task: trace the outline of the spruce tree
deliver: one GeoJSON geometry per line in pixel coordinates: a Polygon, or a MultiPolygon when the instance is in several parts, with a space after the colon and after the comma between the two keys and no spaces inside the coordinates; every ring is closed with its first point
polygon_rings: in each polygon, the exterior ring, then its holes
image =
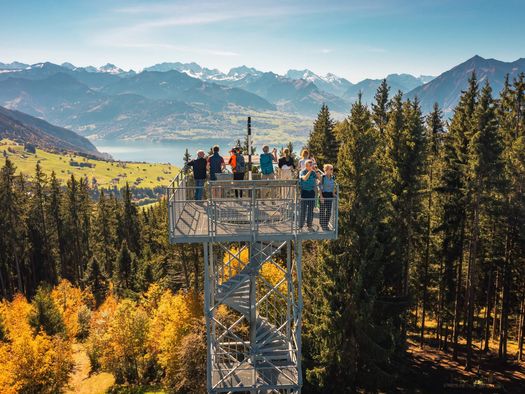
{"type": "Polygon", "coordinates": [[[126,183],[123,196],[123,204],[121,216],[121,231],[124,240],[126,240],[128,246],[131,251],[136,254],[140,254],[140,242],[141,234],[140,223],[138,213],[135,205],[132,201],[132,194],[128,183],[126,183]]]}
{"type": "Polygon", "coordinates": [[[494,194],[500,186],[503,167],[502,156],[502,145],[497,129],[496,115],[490,87],[487,81],[482,90],[474,113],[471,136],[468,147],[468,158],[467,175],[469,195],[470,230],[471,234],[468,259],[467,280],[467,347],[466,368],[470,369],[472,365],[472,339],[473,331],[476,288],[478,284],[479,261],[480,257],[481,215],[488,214],[489,206],[494,198],[494,194]]]}
{"type": "Polygon", "coordinates": [[[52,246],[51,248],[53,252],[57,274],[57,278],[59,276],[63,278],[67,271],[66,264],[67,259],[65,250],[66,248],[64,237],[64,221],[62,213],[62,193],[59,182],[54,171],[52,171],[50,179],[48,203],[46,209],[49,222],[48,235],[48,241],[52,246]]]}
{"type": "Polygon", "coordinates": [[[354,392],[359,388],[371,390],[386,386],[393,381],[390,359],[393,350],[391,320],[380,302],[383,285],[384,250],[381,241],[385,208],[381,170],[377,161],[378,135],[373,129],[370,111],[358,100],[352,107],[347,128],[342,135],[342,143],[339,155],[341,197],[340,206],[340,232],[338,240],[327,244],[318,263],[324,285],[315,287],[321,294],[314,295],[321,304],[312,315],[307,317],[310,330],[305,340],[309,353],[306,357],[309,363],[306,373],[310,384],[322,392],[354,392]]]}
{"type": "Polygon", "coordinates": [[[28,218],[28,241],[30,245],[30,262],[32,273],[34,290],[41,282],[45,282],[51,285],[56,284],[57,280],[56,269],[50,247],[51,245],[48,238],[47,219],[46,214],[47,194],[45,190],[46,186],[46,178],[39,164],[37,163],[34,177],[32,183],[32,195],[28,218]]]}
{"type": "MultiPolygon", "coordinates": [[[[424,255],[422,261],[422,269],[420,285],[422,294],[421,299],[421,304],[422,308],[421,315],[420,344],[424,346],[425,324],[430,282],[430,262],[432,251],[432,234],[435,227],[433,220],[437,211],[435,197],[436,180],[439,176],[439,164],[442,151],[443,136],[445,131],[442,116],[442,112],[437,103],[435,103],[432,112],[426,117],[426,160],[425,164],[426,184],[426,227],[424,244],[425,248],[424,255]]],[[[441,308],[438,312],[439,321],[437,329],[440,335],[441,325],[441,308]]],[[[442,273],[440,269],[440,278],[437,280],[441,280],[442,273]]],[[[441,291],[441,282],[438,287],[441,291]]]]}
{"type": "Polygon", "coordinates": [[[37,332],[41,330],[45,332],[46,334],[51,336],[59,334],[65,334],[65,325],[61,313],[51,297],[51,293],[49,289],[45,287],[39,287],[32,301],[32,310],[29,316],[29,323],[37,332]]]}
{"type": "Polygon", "coordinates": [[[337,160],[338,148],[338,143],[334,131],[334,126],[335,124],[331,117],[328,107],[324,104],[323,104],[310,134],[307,144],[311,155],[314,156],[317,163],[320,168],[325,164],[335,164],[337,160]]]}
{"type": "Polygon", "coordinates": [[[116,285],[119,289],[129,289],[132,283],[133,277],[132,278],[133,260],[132,253],[128,247],[127,241],[123,240],[119,253],[116,260],[116,265],[114,271],[114,278],[116,285]]]}
{"type": "Polygon", "coordinates": [[[447,300],[453,299],[451,307],[454,311],[452,333],[454,346],[453,357],[457,359],[459,347],[458,341],[460,328],[461,312],[463,308],[463,299],[462,295],[463,281],[464,252],[466,236],[466,214],[468,198],[467,191],[467,178],[468,142],[471,134],[473,119],[477,101],[478,87],[476,76],[474,72],[469,79],[467,90],[463,92],[454,113],[444,145],[444,153],[443,170],[439,187],[441,200],[443,204],[443,212],[439,227],[442,234],[441,254],[445,271],[455,272],[455,279],[453,287],[444,290],[447,295],[447,300]]]}
{"type": "Polygon", "coordinates": [[[25,232],[23,217],[23,213],[24,205],[22,201],[23,196],[20,191],[16,186],[16,178],[15,174],[16,168],[10,159],[6,158],[5,163],[0,172],[0,265],[0,279],[2,287],[2,291],[5,296],[11,296],[18,292],[26,293],[26,287],[24,284],[24,264],[23,257],[24,249],[22,243],[25,232]]]}
{"type": "Polygon", "coordinates": [[[106,197],[105,191],[101,190],[94,217],[93,224],[93,236],[92,238],[93,252],[107,277],[111,277],[113,273],[113,266],[116,255],[115,245],[117,241],[116,238],[116,221],[111,200],[106,197]]]}
{"type": "Polygon", "coordinates": [[[389,98],[389,92],[390,88],[384,78],[378,88],[374,97],[375,101],[372,105],[373,120],[375,124],[381,135],[383,135],[388,121],[388,114],[390,105],[389,98]]]}
{"type": "Polygon", "coordinates": [[[108,288],[106,278],[103,274],[99,263],[96,257],[92,257],[88,264],[85,274],[84,278],[84,282],[89,289],[95,298],[96,306],[100,306],[106,297],[108,288]]]}

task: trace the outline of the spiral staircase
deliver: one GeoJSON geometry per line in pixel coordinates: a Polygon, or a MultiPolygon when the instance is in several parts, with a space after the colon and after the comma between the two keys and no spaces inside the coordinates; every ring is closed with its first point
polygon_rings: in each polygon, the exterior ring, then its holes
{"type": "Polygon", "coordinates": [[[293,285],[293,266],[288,258],[279,258],[285,250],[291,248],[288,242],[257,242],[244,245],[235,253],[223,246],[211,251],[219,256],[213,267],[211,299],[213,305],[208,316],[211,323],[212,340],[210,344],[211,362],[211,392],[289,393],[299,392],[300,388],[297,337],[299,333],[299,308],[296,301],[297,291],[293,285]],[[265,278],[263,266],[270,268],[276,275],[272,278],[265,278]],[[228,319],[221,319],[218,309],[227,307],[228,319]],[[249,248],[249,261],[244,261],[239,256],[249,248]],[[221,254],[227,257],[220,259],[221,254]]]}

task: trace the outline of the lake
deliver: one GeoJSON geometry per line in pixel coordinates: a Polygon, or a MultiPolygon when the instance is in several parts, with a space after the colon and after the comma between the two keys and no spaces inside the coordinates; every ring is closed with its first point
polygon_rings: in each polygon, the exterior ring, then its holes
{"type": "Polygon", "coordinates": [[[155,163],[170,163],[180,167],[183,165],[183,156],[187,148],[190,154],[195,158],[197,149],[203,149],[206,153],[213,145],[219,145],[221,153],[226,154],[235,145],[236,139],[210,139],[203,139],[185,140],[165,142],[138,141],[116,140],[95,140],[91,141],[97,148],[101,152],[109,153],[115,160],[148,162],[155,163]]]}

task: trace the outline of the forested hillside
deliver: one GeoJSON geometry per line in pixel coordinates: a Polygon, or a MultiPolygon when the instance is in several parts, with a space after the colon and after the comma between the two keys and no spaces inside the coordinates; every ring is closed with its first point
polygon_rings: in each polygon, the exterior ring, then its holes
{"type": "MultiPolygon", "coordinates": [[[[390,94],[386,80],[380,85],[370,108],[358,99],[343,122],[333,122],[328,107],[322,106],[307,145],[320,162],[334,162],[340,190],[339,239],[305,244],[303,254],[303,368],[305,393],[400,392],[444,392],[446,383],[465,388],[519,392],[524,383],[523,348],[525,321],[525,75],[506,81],[497,101],[487,81],[480,84],[473,73],[449,123],[445,122],[438,105],[424,118],[418,100],[405,99],[402,93],[390,94]],[[431,360],[416,368],[414,353],[431,360]]],[[[0,172],[0,287],[0,392],[56,392],[66,387],[74,370],[72,348],[80,344],[88,354],[93,373],[108,372],[115,378],[114,393],[131,387],[152,387],[178,393],[203,393],[205,381],[205,340],[202,313],[202,248],[195,245],[168,245],[166,202],[142,211],[137,208],[126,185],[120,198],[105,190],[96,200],[89,197],[90,183],[73,175],[62,183],[55,174],[44,175],[39,162],[30,180],[18,174],[12,161],[7,157],[0,172]]],[[[262,269],[268,283],[278,283],[277,273],[262,269]]]]}

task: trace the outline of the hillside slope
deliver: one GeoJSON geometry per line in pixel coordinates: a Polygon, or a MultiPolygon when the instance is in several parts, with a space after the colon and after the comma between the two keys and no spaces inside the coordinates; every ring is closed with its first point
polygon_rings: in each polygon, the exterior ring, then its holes
{"type": "Polygon", "coordinates": [[[505,62],[494,59],[485,59],[477,55],[443,73],[431,81],[410,91],[406,96],[412,99],[417,96],[420,100],[423,112],[430,112],[435,101],[442,107],[445,114],[450,115],[458,102],[462,90],[466,89],[469,77],[474,70],[481,85],[486,80],[488,80],[493,90],[493,96],[498,97],[503,85],[506,74],[509,74],[510,80],[514,78],[520,73],[525,71],[525,57],[512,62],[505,62]]]}
{"type": "Polygon", "coordinates": [[[49,175],[53,170],[60,181],[65,182],[73,175],[78,179],[84,177],[88,179],[91,187],[104,188],[123,188],[127,182],[131,187],[153,189],[159,187],[167,186],[179,170],[174,166],[167,164],[109,161],[84,157],[73,154],[52,153],[45,150],[37,149],[35,154],[25,151],[23,146],[8,139],[0,139],[0,153],[11,160],[17,168],[17,172],[30,177],[34,174],[36,164],[39,163],[45,173],[49,175]]]}
{"type": "Polygon", "coordinates": [[[8,138],[21,143],[28,143],[40,148],[55,151],[70,151],[83,153],[99,157],[103,156],[97,149],[88,139],[77,134],[70,130],[53,125],[43,120],[18,111],[10,110],[0,106],[0,139],[4,138],[8,138]]]}

